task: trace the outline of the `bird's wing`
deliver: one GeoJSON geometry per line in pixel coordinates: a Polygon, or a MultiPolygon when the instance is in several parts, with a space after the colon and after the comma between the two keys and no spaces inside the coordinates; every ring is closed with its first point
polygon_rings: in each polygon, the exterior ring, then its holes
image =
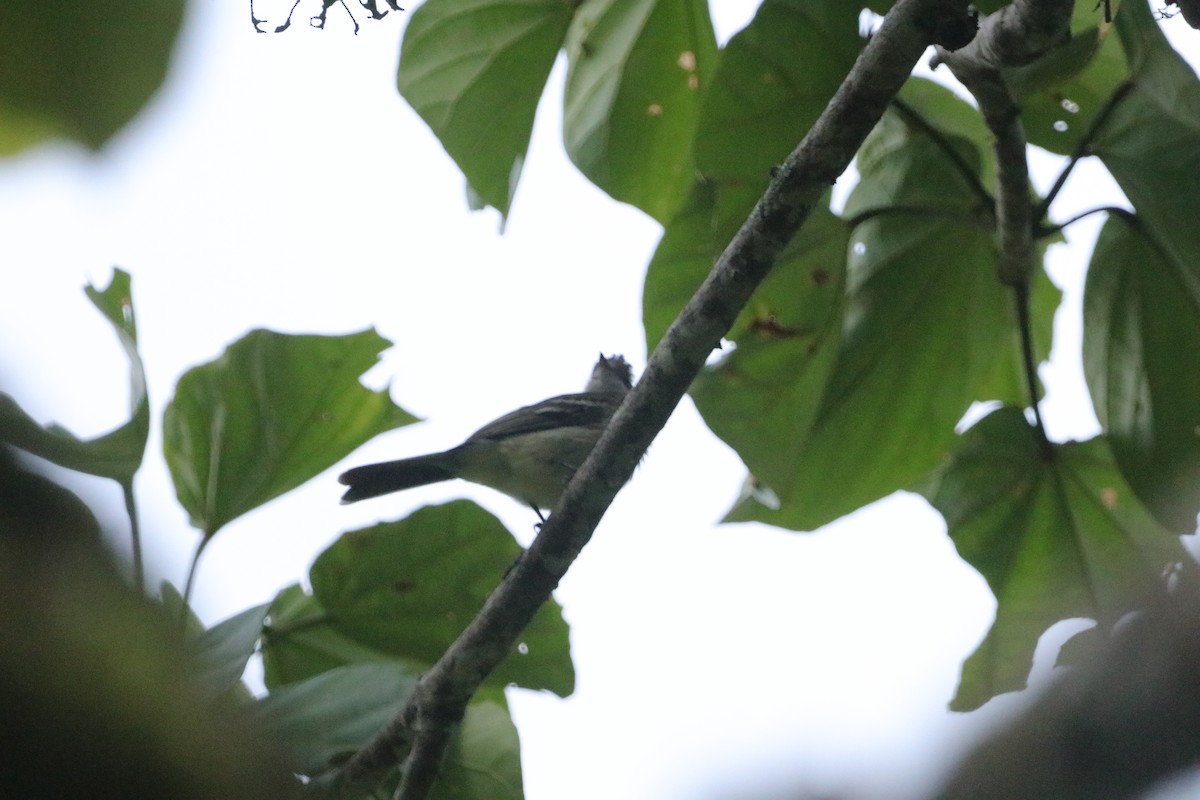
{"type": "Polygon", "coordinates": [[[558,396],[508,413],[485,425],[470,436],[467,441],[483,439],[496,440],[558,428],[596,426],[602,425],[615,411],[621,400],[621,395],[614,395],[611,401],[608,396],[595,393],[579,393],[558,396]]]}

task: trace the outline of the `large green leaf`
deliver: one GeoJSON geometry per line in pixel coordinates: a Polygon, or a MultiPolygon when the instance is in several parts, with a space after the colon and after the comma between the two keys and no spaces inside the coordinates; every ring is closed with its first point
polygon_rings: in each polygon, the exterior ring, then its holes
{"type": "Polygon", "coordinates": [[[1109,116],[1092,145],[1092,151],[1101,158],[1139,214],[1143,224],[1168,253],[1172,261],[1187,271],[1187,279],[1193,286],[1200,283],[1200,225],[1196,225],[1196,206],[1200,193],[1200,82],[1190,66],[1170,47],[1144,3],[1126,3],[1117,18],[1117,28],[1132,72],[1131,87],[1109,116]]]}
{"type": "Polygon", "coordinates": [[[997,598],[996,619],[985,640],[966,662],[953,708],[975,708],[998,694],[1024,687],[1039,636],[1058,620],[1079,617],[1091,618],[1108,628],[1156,589],[1164,567],[1185,557],[1177,539],[1159,527],[1134,496],[1116,468],[1103,439],[1043,447],[1020,409],[1006,408],[990,414],[965,434],[954,454],[925,490],[928,499],[945,517],[950,534],[961,557],[981,573],[997,598]]]}
{"type": "Polygon", "coordinates": [[[1088,277],[1092,301],[1088,317],[1098,329],[1084,331],[1090,350],[1088,376],[1098,414],[1108,430],[1118,462],[1144,501],[1170,529],[1193,531],[1200,492],[1197,465],[1195,348],[1197,303],[1200,298],[1200,226],[1196,225],[1196,202],[1200,195],[1200,80],[1168,43],[1144,3],[1126,3],[1117,19],[1117,28],[1132,74],[1130,85],[1092,145],[1137,210],[1139,232],[1127,230],[1122,223],[1107,223],[1108,237],[1097,246],[1093,268],[1102,270],[1098,278],[1088,277]],[[1122,253],[1145,260],[1118,264],[1122,253]],[[1101,250],[1113,246],[1113,255],[1101,250]]]}
{"type": "Polygon", "coordinates": [[[293,769],[311,775],[331,766],[338,758],[357,751],[403,708],[417,681],[416,677],[394,662],[378,662],[338,667],[309,679],[274,690],[258,702],[254,717],[257,724],[291,757],[293,769]]]}
{"type": "MultiPolygon", "coordinates": [[[[913,484],[943,460],[955,441],[954,426],[973,400],[989,399],[983,393],[996,385],[1001,364],[1016,372],[1020,363],[1014,351],[1012,298],[996,279],[989,206],[963,174],[963,165],[978,171],[980,160],[973,143],[948,133],[939,143],[890,114],[859,153],[862,180],[847,203],[846,215],[863,221],[853,231],[849,252],[846,305],[841,324],[839,351],[816,410],[803,411],[812,424],[791,428],[781,425],[773,432],[784,453],[741,453],[755,477],[769,485],[779,503],[765,502],[760,494],[747,495],[729,512],[728,521],[758,520],[799,530],[814,529],[894,491],[913,484]],[[959,155],[957,165],[944,150],[948,145],[959,155]]],[[[772,441],[771,431],[758,433],[760,443],[772,441]]]]}
{"type": "Polygon", "coordinates": [[[256,329],[229,347],[217,360],[190,370],[179,379],[174,397],[164,413],[164,452],[180,500],[196,526],[209,537],[228,522],[312,478],[376,435],[416,420],[391,402],[387,391],[370,391],[357,381],[389,343],[372,330],[342,336],[288,335],[256,329]]]}
{"type": "Polygon", "coordinates": [[[436,134],[446,150],[462,170],[473,193],[506,216],[510,208],[524,162],[539,99],[574,12],[573,4],[559,0],[428,0],[411,14],[402,43],[397,79],[399,91],[436,134]]]}
{"type": "Polygon", "coordinates": [[[1081,8],[1091,24],[1073,33],[1069,42],[1051,51],[1030,65],[1006,71],[1006,79],[1020,104],[1022,124],[1030,142],[1052,152],[1065,155],[1072,154],[1128,75],[1127,65],[1117,37],[1112,34],[1112,27],[1095,14],[1095,0],[1080,0],[1076,7],[1075,18],[1080,19],[1081,8]]]}
{"type": "Polygon", "coordinates": [[[719,57],[715,76],[705,96],[696,141],[695,161],[701,174],[686,201],[670,221],[648,268],[643,293],[643,313],[648,349],[652,349],[702,281],[743,222],[769,182],[771,169],[796,146],[829,101],[852,65],[862,42],[857,33],[857,10],[848,6],[804,0],[765,0],[749,25],[731,39],[719,57]]]}
{"type": "Polygon", "coordinates": [[[728,336],[736,348],[719,362],[701,372],[690,391],[697,407],[712,431],[737,451],[753,475],[774,486],[784,485],[794,466],[795,454],[809,436],[840,342],[848,226],[821,208],[813,213],[797,238],[788,245],[768,279],[760,286],[728,336]]]}
{"type": "Polygon", "coordinates": [[[427,662],[416,663],[399,659],[356,641],[338,630],[320,604],[297,583],[282,590],[271,604],[268,623],[263,627],[262,648],[265,685],[270,689],[307,679],[340,666],[366,662],[389,661],[403,665],[411,675],[417,675],[428,666],[427,662]]]}
{"type": "Polygon", "coordinates": [[[10,396],[0,393],[0,439],[65,467],[114,479],[129,486],[143,459],[149,430],[149,409],[143,364],[137,349],[137,331],[131,295],[131,279],[128,273],[116,268],[108,288],[101,291],[90,285],[84,288],[87,295],[113,327],[129,359],[131,416],[129,420],[113,431],[90,440],[82,440],[60,426],[54,425],[44,428],[18,406],[10,396]]]}
{"type": "Polygon", "coordinates": [[[756,187],[765,187],[771,167],[792,151],[819,116],[853,64],[863,43],[858,33],[859,5],[851,3],[831,3],[826,0],[763,0],[750,24],[731,38],[721,54],[712,85],[705,99],[697,134],[696,161],[700,173],[707,179],[749,181],[756,187]]]}
{"type": "MultiPolygon", "coordinates": [[[[476,614],[522,550],[497,518],[467,500],[447,504],[422,508],[406,519],[346,533],[316,559],[309,573],[314,596],[337,631],[371,648],[418,663],[434,664],[476,614]]],[[[569,652],[568,627],[556,602],[544,605],[523,633],[520,646],[489,676],[489,684],[500,686],[515,683],[526,688],[547,689],[565,697],[573,690],[574,674],[569,652]]]]}
{"type": "Polygon", "coordinates": [[[1155,242],[1152,235],[1119,216],[1111,216],[1100,233],[1088,271],[1084,301],[1084,368],[1096,411],[1123,474],[1143,502],[1165,526],[1179,533],[1194,532],[1200,505],[1200,283],[1192,276],[1192,265],[1181,264],[1155,242]]]}
{"type": "Polygon", "coordinates": [[[0,155],[11,154],[47,138],[64,136],[98,149],[141,110],[165,78],[170,54],[183,17],[184,0],[115,0],[111,2],[65,4],[15,1],[0,3],[0,29],[4,36],[4,46],[0,48],[0,155]]]}
{"type": "Polygon", "coordinates": [[[680,202],[693,177],[692,144],[704,86],[708,81],[718,54],[706,0],[585,0],[572,22],[566,45],[570,61],[564,101],[564,140],[571,159],[590,180],[614,198],[632,204],[665,223],[680,202]]]}

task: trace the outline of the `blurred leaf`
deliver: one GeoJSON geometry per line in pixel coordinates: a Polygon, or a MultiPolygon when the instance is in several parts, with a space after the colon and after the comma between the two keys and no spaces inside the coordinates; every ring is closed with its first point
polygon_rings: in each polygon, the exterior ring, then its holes
{"type": "Polygon", "coordinates": [[[308,774],[320,772],[342,757],[359,749],[402,709],[417,682],[417,678],[392,661],[339,667],[303,681],[278,688],[258,701],[253,720],[291,756],[295,770],[308,774]]]}
{"type": "Polygon", "coordinates": [[[130,420],[109,433],[89,440],[82,440],[60,426],[52,425],[44,428],[18,406],[10,396],[0,393],[0,439],[64,467],[116,480],[129,486],[143,459],[149,430],[149,409],[143,364],[137,349],[137,332],[131,296],[131,277],[124,270],[115,269],[110,285],[102,291],[90,285],[84,288],[87,296],[112,325],[129,359],[131,415],[130,420]]]}
{"type": "Polygon", "coordinates": [[[15,469],[6,448],[0,448],[0,661],[0,736],[5,761],[0,773],[0,798],[122,798],[126,800],[232,800],[291,797],[287,787],[295,782],[266,751],[270,744],[242,719],[233,720],[201,696],[177,635],[156,607],[118,575],[90,513],[77,497],[43,478],[15,469]]]}
{"type": "Polygon", "coordinates": [[[518,732],[507,709],[497,702],[477,701],[468,706],[464,718],[449,745],[439,778],[430,795],[431,800],[520,800],[524,797],[518,732]]]}
{"type": "Polygon", "coordinates": [[[433,131],[464,174],[473,193],[507,217],[521,173],[539,99],[573,14],[573,4],[557,0],[429,0],[411,13],[401,48],[397,79],[399,91],[433,131]]]}
{"type": "Polygon", "coordinates": [[[204,625],[191,607],[187,606],[181,592],[169,581],[164,580],[159,583],[160,602],[168,624],[178,627],[181,619],[184,638],[197,638],[206,631],[204,625]]]}
{"type": "Polygon", "coordinates": [[[1114,215],[1108,219],[1098,238],[1088,270],[1084,298],[1084,369],[1096,413],[1109,438],[1118,466],[1138,496],[1163,525],[1177,533],[1193,533],[1200,504],[1200,269],[1169,256],[1141,226],[1114,215]]]}
{"type": "Polygon", "coordinates": [[[165,78],[173,44],[182,21],[184,0],[114,0],[103,3],[77,3],[7,2],[0,4],[0,31],[4,32],[5,47],[0,48],[0,155],[10,155],[30,145],[56,136],[69,137],[95,150],[102,146],[143,108],[165,78]]]}
{"type": "MultiPolygon", "coordinates": [[[[419,663],[433,664],[481,609],[486,599],[522,550],[495,516],[466,500],[446,504],[421,508],[406,519],[346,533],[316,559],[309,573],[314,595],[336,630],[372,648],[419,663]]],[[[529,689],[548,689],[563,697],[573,691],[574,675],[569,650],[568,629],[554,601],[541,608],[522,636],[520,650],[510,655],[487,680],[498,687],[513,683],[529,689]]]]}
{"type": "Polygon", "coordinates": [[[925,490],[930,502],[944,515],[950,535],[961,557],[981,573],[997,598],[996,620],[984,641],[966,662],[952,709],[973,709],[999,693],[1023,689],[1040,634],[1059,620],[1080,617],[1095,619],[1106,629],[1157,589],[1164,567],[1185,557],[1177,540],[1155,523],[1120,476],[1103,439],[1052,445],[1052,454],[1044,452],[1021,409],[1004,408],[987,416],[964,435],[957,449],[925,490]]]}
{"type": "Polygon", "coordinates": [[[0,442],[0,543],[1,547],[6,537],[17,543],[21,537],[27,537],[24,543],[43,549],[48,545],[61,545],[73,540],[92,546],[98,545],[102,539],[100,525],[90,507],[73,492],[49,478],[17,467],[12,452],[0,442]]]}
{"type": "Polygon", "coordinates": [[[1125,3],[1116,25],[1133,74],[1131,88],[1117,104],[1093,143],[1092,151],[1101,158],[1137,211],[1142,224],[1166,252],[1166,257],[1182,272],[1193,289],[1200,281],[1200,225],[1196,225],[1196,198],[1200,196],[1200,82],[1190,66],[1170,47],[1144,3],[1125,3]]]}
{"type": "MultiPolygon", "coordinates": [[[[356,663],[386,661],[406,665],[404,661],[359,643],[335,629],[321,605],[297,583],[279,592],[270,608],[269,621],[263,631],[263,650],[264,684],[270,689],[309,678],[338,667],[356,663]]],[[[427,664],[406,664],[408,674],[418,675],[427,664]]]]}
{"type": "Polygon", "coordinates": [[[1104,629],[1098,625],[1094,625],[1075,634],[1065,641],[1060,648],[1056,661],[1056,666],[1080,666],[1093,663],[1103,655],[1105,646],[1109,644],[1112,639],[1104,629]]]}
{"type": "Polygon", "coordinates": [[[571,24],[566,47],[570,60],[564,100],[564,140],[571,159],[590,180],[614,198],[632,204],[664,223],[680,202],[693,176],[692,145],[703,89],[715,65],[717,49],[706,0],[584,0],[571,24]]]}
{"type": "Polygon", "coordinates": [[[197,680],[211,698],[218,698],[237,686],[262,633],[263,623],[271,604],[267,603],[250,608],[221,622],[189,641],[189,645],[197,660],[197,680]]]}
{"type": "Polygon", "coordinates": [[[392,403],[386,391],[367,390],[357,378],[376,363],[378,353],[390,343],[372,330],[342,336],[288,335],[256,329],[229,347],[216,361],[191,369],[181,377],[164,415],[164,452],[181,503],[188,511],[194,524],[209,537],[228,522],[312,478],[379,433],[408,424],[416,419],[392,403]]]}
{"type": "MultiPolygon", "coordinates": [[[[744,497],[730,512],[726,521],[757,520],[798,530],[812,530],[894,491],[910,486],[943,461],[955,441],[954,426],[973,401],[996,382],[1001,363],[1016,371],[1020,362],[1013,348],[1011,295],[996,280],[994,245],[988,207],[942,148],[954,147],[962,163],[977,170],[980,162],[973,143],[948,134],[940,144],[891,115],[861,150],[858,164],[863,178],[848,201],[845,215],[862,220],[850,237],[845,308],[841,322],[839,349],[816,410],[806,407],[800,419],[807,424],[789,425],[790,414],[778,413],[774,430],[759,432],[760,452],[741,453],[754,474],[774,491],[778,507],[755,494],[744,497]]],[[[796,399],[808,403],[816,396],[815,388],[796,399]]]]}

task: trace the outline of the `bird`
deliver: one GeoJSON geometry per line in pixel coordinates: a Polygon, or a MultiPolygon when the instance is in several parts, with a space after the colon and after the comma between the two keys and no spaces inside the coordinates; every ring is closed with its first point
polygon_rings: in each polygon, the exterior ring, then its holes
{"type": "Polygon", "coordinates": [[[411,488],[458,478],[493,488],[533,508],[543,523],[542,509],[553,509],[575,471],[580,467],[632,386],[632,368],[622,355],[606,356],[601,353],[582,392],[556,396],[505,414],[472,433],[462,444],[444,451],[355,467],[339,475],[338,481],[348,487],[340,501],[347,504],[411,488]]]}

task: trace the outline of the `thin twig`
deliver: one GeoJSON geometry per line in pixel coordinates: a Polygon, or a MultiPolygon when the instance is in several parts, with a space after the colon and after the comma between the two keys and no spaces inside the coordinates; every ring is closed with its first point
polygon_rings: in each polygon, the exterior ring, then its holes
{"type": "Polygon", "coordinates": [[[1079,160],[1091,154],[1091,144],[1099,133],[1111,114],[1134,86],[1133,82],[1126,82],[1115,90],[1099,113],[1093,120],[1087,131],[1079,139],[1067,165],[1059,175],[1050,190],[1036,208],[1034,219],[1041,220],[1047,215],[1050,206],[1061,190],[1079,160]]]}

